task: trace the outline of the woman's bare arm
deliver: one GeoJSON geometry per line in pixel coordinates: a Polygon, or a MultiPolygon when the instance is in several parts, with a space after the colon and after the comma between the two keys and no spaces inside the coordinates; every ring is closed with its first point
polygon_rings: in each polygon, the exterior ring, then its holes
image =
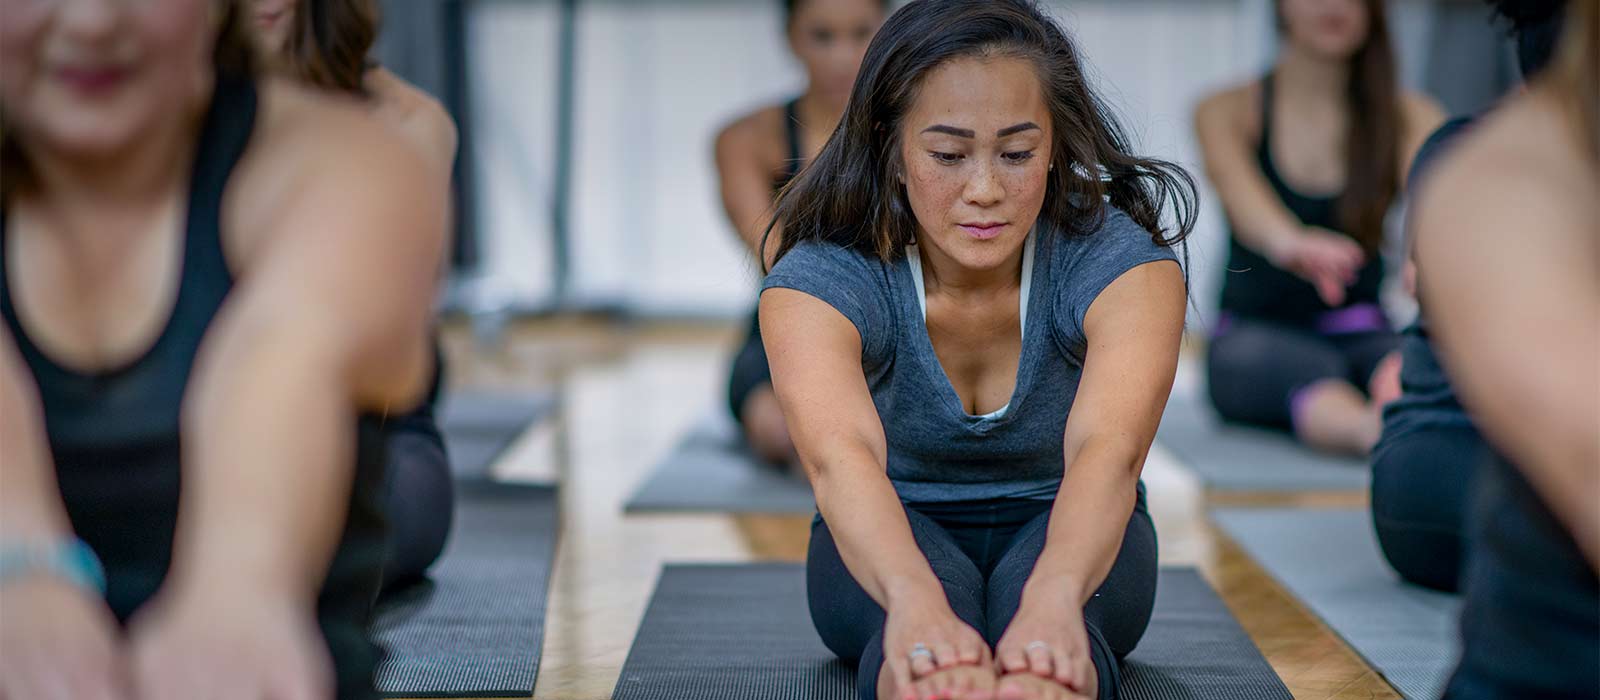
{"type": "Polygon", "coordinates": [[[761,254],[763,238],[772,219],[773,209],[772,188],[773,172],[761,159],[762,146],[756,128],[760,122],[751,117],[729,126],[718,135],[715,146],[715,156],[722,202],[729,221],[749,251],[769,268],[781,234],[781,224],[773,228],[773,234],[767,241],[766,254],[761,254]]]}
{"type": "Polygon", "coordinates": [[[1303,224],[1275,194],[1256,162],[1255,153],[1258,126],[1253,130],[1248,90],[1236,89],[1209,97],[1197,107],[1194,117],[1194,128],[1200,147],[1206,174],[1216,191],[1237,239],[1273,262],[1287,258],[1287,249],[1302,232],[1303,224]]]}
{"type": "Polygon", "coordinates": [[[1064,434],[1066,471],[1052,511],[1044,549],[1027,584],[1024,596],[1070,597],[1072,604],[1081,608],[1103,581],[1117,556],[1136,497],[1136,485],[1172,387],[1184,323],[1186,291],[1182,271],[1175,262],[1157,262],[1133,268],[1107,287],[1090,307],[1083,322],[1088,345],[1082,376],[1064,434]]]}
{"type": "Polygon", "coordinates": [[[833,533],[843,561],[870,596],[886,609],[902,593],[943,595],[941,587],[914,540],[900,502],[886,474],[887,449],[883,430],[860,365],[861,349],[859,334],[853,324],[825,302],[795,290],[771,289],[762,294],[760,308],[763,335],[773,371],[773,382],[820,511],[833,533]]]}
{"type": "Polygon", "coordinates": [[[430,361],[426,337],[438,266],[443,255],[445,189],[429,175],[414,150],[395,147],[396,138],[352,122],[314,136],[285,139],[277,156],[297,185],[281,197],[278,214],[204,342],[184,409],[184,489],[172,574],[179,589],[191,582],[235,581],[308,601],[313,600],[341,530],[352,477],[354,425],[357,411],[403,411],[422,395],[430,361]]]}

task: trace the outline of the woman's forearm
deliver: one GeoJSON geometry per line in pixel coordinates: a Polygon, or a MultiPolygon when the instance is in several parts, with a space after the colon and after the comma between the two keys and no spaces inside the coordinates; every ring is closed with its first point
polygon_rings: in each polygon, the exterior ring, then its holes
{"type": "Polygon", "coordinates": [[[0,542],[18,542],[55,539],[68,535],[71,529],[56,479],[35,386],[14,346],[9,334],[0,329],[0,542]]]}
{"type": "Polygon", "coordinates": [[[895,605],[936,596],[943,601],[942,587],[916,542],[899,498],[881,468],[874,466],[869,455],[851,455],[843,458],[838,465],[811,469],[813,489],[819,509],[833,537],[841,558],[852,575],[881,607],[888,610],[895,605]]]}
{"type": "Polygon", "coordinates": [[[1109,573],[1120,550],[1127,524],[1137,499],[1137,484],[1144,454],[1131,455],[1128,449],[1110,444],[1099,445],[1090,439],[1071,461],[1052,509],[1044,548],[1024,589],[1024,600],[1041,596],[1058,599],[1065,595],[1079,607],[1087,602],[1109,573]]]}
{"type": "Polygon", "coordinates": [[[352,486],[356,419],[350,396],[335,362],[309,344],[264,340],[246,349],[236,342],[201,373],[185,411],[186,450],[183,459],[184,486],[173,563],[174,580],[183,583],[233,581],[310,602],[316,597],[342,530],[352,486]]]}

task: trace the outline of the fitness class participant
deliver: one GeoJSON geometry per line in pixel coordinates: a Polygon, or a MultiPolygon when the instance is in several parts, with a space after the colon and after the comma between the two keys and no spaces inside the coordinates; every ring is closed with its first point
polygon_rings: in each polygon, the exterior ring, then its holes
{"type": "Polygon", "coordinates": [[[861,698],[921,698],[972,691],[1028,698],[1115,698],[1118,659],[1135,648],[1148,622],[1155,596],[1156,543],[1139,475],[1173,380],[1185,311],[1185,280],[1173,249],[1193,227],[1194,182],[1174,164],[1133,156],[1122,132],[1088,84],[1075,44],[1032,3],[1019,0],[920,0],[894,13],[871,44],[839,129],[781,199],[775,216],[784,225],[761,301],[761,323],[773,366],[774,385],[819,506],[808,554],[808,591],[813,621],[828,648],[859,667],[861,698]]]}

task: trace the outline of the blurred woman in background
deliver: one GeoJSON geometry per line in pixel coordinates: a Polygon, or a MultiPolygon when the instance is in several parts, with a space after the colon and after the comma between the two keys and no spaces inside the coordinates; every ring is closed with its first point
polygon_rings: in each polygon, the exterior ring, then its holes
{"type": "MultiPolygon", "coordinates": [[[[1402,332],[1400,373],[1401,395],[1383,407],[1383,433],[1372,454],[1371,508],[1375,533],[1387,561],[1406,580],[1436,589],[1455,592],[1459,585],[1466,544],[1466,526],[1473,477],[1494,455],[1464,406],[1440,361],[1430,333],[1428,308],[1420,304],[1417,320],[1402,332]]],[[[1488,0],[1497,15],[1505,19],[1516,42],[1520,68],[1525,80],[1532,80],[1545,70],[1554,52],[1565,13],[1566,0],[1488,0]]],[[[1446,122],[1431,136],[1415,157],[1408,184],[1412,192],[1419,188],[1433,168],[1470,131],[1477,118],[1465,115],[1446,122]]],[[[1415,270],[1410,239],[1406,241],[1406,274],[1408,291],[1414,291],[1415,270]]],[[[1407,222],[1408,238],[1413,237],[1414,222],[1407,222]]]]}
{"type": "MultiPolygon", "coordinates": [[[[888,0],[784,0],[787,39],[792,52],[805,68],[807,83],[805,93],[783,104],[767,106],[739,119],[718,133],[715,152],[723,204],[732,225],[762,270],[772,262],[770,250],[762,254],[761,239],[771,218],[774,197],[824,145],[844,110],[863,55],[886,12],[888,0]]],[[[771,385],[771,373],[757,322],[753,313],[748,334],[731,367],[729,386],[729,409],[743,428],[747,442],[760,458],[775,464],[793,464],[794,448],[771,385]]]]}
{"type": "Polygon", "coordinates": [[[1380,407],[1398,392],[1392,356],[1398,341],[1380,305],[1384,219],[1401,189],[1412,154],[1443,118],[1440,109],[1425,97],[1398,89],[1382,0],[1278,0],[1276,7],[1281,43],[1280,57],[1266,77],[1210,95],[1196,110],[1195,123],[1208,174],[1220,198],[1232,228],[1219,316],[1207,354],[1208,393],[1224,419],[1290,430],[1310,446],[1333,452],[1365,455],[1380,436],[1380,407]]]}
{"type": "Polygon", "coordinates": [[[242,2],[164,0],[130,3],[65,0],[6,5],[0,31],[0,316],[0,608],[0,696],[19,698],[369,698],[380,652],[366,631],[383,564],[381,412],[416,406],[432,372],[427,311],[444,251],[445,201],[423,158],[344,101],[255,73],[242,2]]]}
{"type": "Polygon", "coordinates": [[[1594,698],[1600,689],[1600,502],[1600,258],[1600,94],[1600,2],[1573,0],[1556,59],[1525,93],[1484,118],[1431,171],[1413,206],[1419,297],[1429,311],[1432,336],[1460,398],[1496,451],[1505,456],[1477,475],[1465,567],[1462,621],[1463,656],[1444,696],[1450,700],[1502,698],[1594,698]]]}
{"type": "MultiPolygon", "coordinates": [[[[458,135],[453,120],[437,101],[368,59],[377,31],[379,14],[373,0],[251,0],[257,43],[273,72],[325,89],[349,95],[427,161],[427,174],[440,188],[449,188],[458,135]]],[[[389,436],[384,508],[391,522],[384,577],[386,587],[420,578],[442,552],[450,530],[454,508],[452,472],[435,414],[442,388],[443,357],[435,341],[435,371],[425,401],[412,412],[389,417],[385,424],[389,436]]]]}

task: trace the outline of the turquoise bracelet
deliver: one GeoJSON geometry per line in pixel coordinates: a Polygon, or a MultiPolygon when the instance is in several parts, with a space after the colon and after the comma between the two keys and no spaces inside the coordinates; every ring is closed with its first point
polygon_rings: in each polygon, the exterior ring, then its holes
{"type": "Polygon", "coordinates": [[[103,595],[107,587],[103,566],[91,548],[80,539],[70,538],[55,541],[0,545],[0,585],[28,575],[43,574],[56,576],[82,588],[95,591],[97,595],[103,595]]]}

